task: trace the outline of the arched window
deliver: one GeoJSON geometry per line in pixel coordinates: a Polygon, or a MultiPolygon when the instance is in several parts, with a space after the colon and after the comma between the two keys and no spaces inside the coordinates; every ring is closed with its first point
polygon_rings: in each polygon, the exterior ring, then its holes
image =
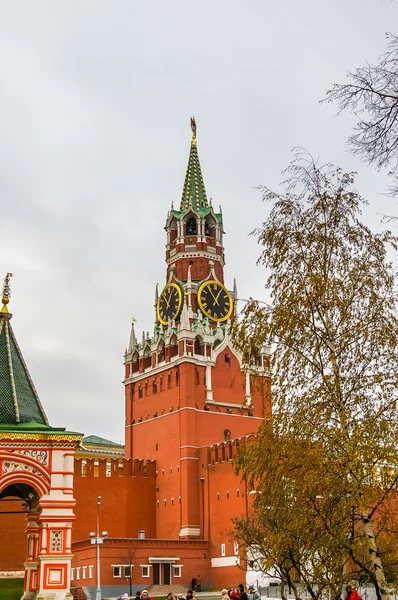
{"type": "Polygon", "coordinates": [[[204,226],[205,236],[210,236],[210,234],[211,236],[210,229],[209,225],[207,221],[206,220],[204,226]]]}
{"type": "Polygon", "coordinates": [[[186,234],[189,235],[197,235],[197,222],[195,218],[194,217],[190,217],[192,218],[189,218],[186,224],[186,234]]]}
{"type": "Polygon", "coordinates": [[[230,431],[226,429],[224,432],[224,441],[229,441],[231,438],[231,433],[230,431]]]}

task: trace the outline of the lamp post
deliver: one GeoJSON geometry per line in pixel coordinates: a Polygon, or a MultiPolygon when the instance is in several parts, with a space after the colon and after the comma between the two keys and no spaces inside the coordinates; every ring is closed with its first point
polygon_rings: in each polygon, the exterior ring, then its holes
{"type": "Polygon", "coordinates": [[[91,544],[96,544],[97,568],[97,587],[95,600],[101,600],[102,594],[101,590],[101,586],[100,557],[100,545],[103,544],[104,538],[109,534],[104,530],[100,536],[99,520],[101,501],[101,496],[98,496],[97,503],[97,523],[96,532],[90,532],[91,544]]]}

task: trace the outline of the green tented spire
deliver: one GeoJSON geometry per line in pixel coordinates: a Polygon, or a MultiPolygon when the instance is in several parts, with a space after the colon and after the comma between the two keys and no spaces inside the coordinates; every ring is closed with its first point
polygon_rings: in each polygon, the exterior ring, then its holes
{"type": "Polygon", "coordinates": [[[2,310],[0,314],[0,424],[14,424],[34,422],[48,426],[47,418],[42,406],[18,345],[10,323],[11,314],[2,310]]]}
{"type": "Polygon", "coordinates": [[[191,205],[193,209],[197,212],[203,207],[209,206],[199,160],[196,139],[196,123],[194,117],[191,117],[191,124],[192,136],[190,153],[181,201],[180,210],[184,211],[191,205]]]}

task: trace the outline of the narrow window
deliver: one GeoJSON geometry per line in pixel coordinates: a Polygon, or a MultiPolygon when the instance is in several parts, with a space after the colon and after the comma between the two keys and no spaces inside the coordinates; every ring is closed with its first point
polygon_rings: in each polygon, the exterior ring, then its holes
{"type": "Polygon", "coordinates": [[[83,566],[82,569],[82,579],[86,579],[86,571],[87,567],[85,566],[83,566]]]}
{"type": "Polygon", "coordinates": [[[197,233],[197,222],[195,218],[193,217],[189,218],[186,225],[186,235],[196,235],[197,233]]]}
{"type": "Polygon", "coordinates": [[[176,369],[176,386],[179,386],[179,371],[180,370],[176,369]]]}
{"type": "Polygon", "coordinates": [[[76,579],[79,580],[80,580],[80,567],[76,567],[76,579]]]}
{"type": "Polygon", "coordinates": [[[81,477],[86,477],[87,472],[86,468],[87,466],[87,462],[86,460],[82,460],[81,463],[81,477]]]}
{"type": "Polygon", "coordinates": [[[181,573],[182,565],[173,565],[173,577],[176,578],[181,578],[181,573]]]}
{"type": "Polygon", "coordinates": [[[130,578],[132,573],[132,570],[130,565],[126,566],[124,566],[124,577],[126,578],[130,578]]]}
{"type": "Polygon", "coordinates": [[[106,461],[106,477],[111,477],[112,470],[111,467],[111,463],[110,461],[106,461]]]}
{"type": "Polygon", "coordinates": [[[229,441],[231,438],[231,434],[230,430],[226,429],[225,431],[224,429],[224,441],[229,441]]]}
{"type": "Polygon", "coordinates": [[[143,393],[141,385],[138,389],[138,397],[141,398],[143,397],[143,393]]]}
{"type": "Polygon", "coordinates": [[[121,566],[113,566],[113,577],[116,578],[120,578],[121,576],[121,566]]]}
{"type": "Polygon", "coordinates": [[[142,565],[142,577],[144,578],[148,578],[150,575],[149,571],[150,567],[147,565],[142,565]]]}
{"type": "Polygon", "coordinates": [[[225,544],[221,544],[221,556],[224,557],[226,556],[226,548],[225,544]]]}
{"type": "Polygon", "coordinates": [[[89,579],[92,579],[93,575],[93,567],[91,564],[89,567],[89,579]]]}
{"type": "Polygon", "coordinates": [[[97,460],[94,461],[93,476],[95,477],[99,477],[99,461],[97,460]]]}

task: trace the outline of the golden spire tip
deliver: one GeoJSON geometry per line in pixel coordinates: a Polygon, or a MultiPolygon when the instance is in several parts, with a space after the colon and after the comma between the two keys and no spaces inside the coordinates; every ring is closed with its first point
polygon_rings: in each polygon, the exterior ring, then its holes
{"type": "Polygon", "coordinates": [[[197,128],[195,118],[193,115],[191,118],[191,124],[192,138],[192,142],[196,141],[196,132],[197,128]]]}
{"type": "Polygon", "coordinates": [[[10,282],[10,278],[14,275],[11,273],[7,273],[4,279],[2,290],[2,303],[3,305],[0,311],[0,312],[4,313],[8,313],[9,312],[7,306],[8,303],[11,295],[10,282]]]}

